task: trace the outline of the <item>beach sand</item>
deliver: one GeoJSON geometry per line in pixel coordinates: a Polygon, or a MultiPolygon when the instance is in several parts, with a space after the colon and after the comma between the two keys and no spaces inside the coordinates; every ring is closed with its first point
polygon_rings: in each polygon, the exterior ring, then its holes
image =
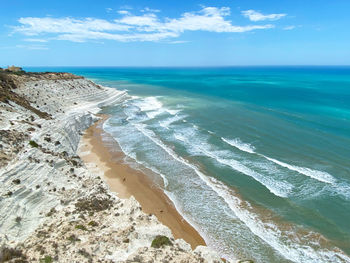
{"type": "Polygon", "coordinates": [[[200,245],[206,245],[204,240],[199,234],[178,212],[171,201],[160,188],[156,186],[154,182],[146,175],[140,171],[132,168],[123,162],[125,155],[120,151],[115,150],[120,149],[118,144],[108,133],[104,132],[102,127],[103,123],[109,116],[102,115],[103,118],[87,129],[81,140],[79,148],[79,155],[91,170],[95,173],[99,173],[103,172],[102,176],[106,181],[111,191],[115,192],[120,198],[128,198],[132,195],[139,202],[144,212],[155,214],[159,221],[170,228],[176,240],[180,237],[190,244],[193,249],[200,245]]]}

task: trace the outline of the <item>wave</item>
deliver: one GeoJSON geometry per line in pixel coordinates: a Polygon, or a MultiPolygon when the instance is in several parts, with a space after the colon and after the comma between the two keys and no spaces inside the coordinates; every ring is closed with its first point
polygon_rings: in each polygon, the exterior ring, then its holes
{"type": "Polygon", "coordinates": [[[326,172],[315,170],[308,168],[291,165],[277,160],[260,154],[259,155],[264,157],[266,159],[290,170],[295,171],[299,173],[324,183],[332,184],[336,183],[336,179],[332,176],[326,172]]]}
{"type": "Polygon", "coordinates": [[[185,118],[186,117],[188,116],[185,115],[177,115],[173,116],[169,118],[167,118],[164,120],[159,121],[159,125],[164,128],[169,129],[169,126],[173,123],[181,120],[185,118]]]}
{"type": "MultiPolygon", "coordinates": [[[[272,193],[277,196],[282,197],[287,197],[289,192],[291,191],[293,187],[291,184],[284,182],[280,182],[273,180],[258,173],[243,165],[237,161],[232,159],[230,160],[223,159],[207,150],[201,148],[200,151],[220,163],[229,166],[233,169],[246,175],[252,177],[263,185],[272,193]]],[[[170,155],[171,157],[195,171],[198,175],[201,173],[196,166],[190,163],[186,160],[179,156],[170,148],[165,145],[161,140],[157,138],[153,131],[146,128],[145,129],[146,125],[137,123],[132,125],[148,138],[155,143],[170,155]]],[[[178,134],[177,137],[179,140],[188,141],[184,136],[178,134]]]]}
{"type": "MultiPolygon", "coordinates": [[[[226,158],[220,155],[220,151],[215,151],[209,147],[212,147],[204,141],[198,142],[193,142],[192,138],[190,139],[183,134],[177,133],[175,131],[174,136],[175,138],[185,143],[188,147],[195,148],[189,150],[194,152],[209,157],[219,163],[229,167],[234,170],[253,178],[258,182],[267,188],[270,192],[276,196],[284,198],[288,197],[294,186],[289,183],[281,181],[275,180],[269,176],[265,176],[255,171],[244,165],[238,161],[232,158],[226,158]]],[[[197,133],[193,137],[199,138],[200,137],[197,133]]]]}
{"type": "MultiPolygon", "coordinates": [[[[201,173],[200,174],[201,179],[222,198],[223,198],[230,208],[235,214],[250,230],[250,231],[263,240],[286,258],[294,262],[299,262],[301,263],[308,262],[312,263],[329,262],[341,263],[350,262],[350,257],[346,255],[343,251],[335,247],[329,248],[322,248],[320,243],[324,241],[324,237],[319,234],[312,232],[305,233],[301,228],[298,235],[294,225],[284,225],[285,229],[281,230],[271,219],[262,222],[262,216],[257,214],[252,211],[252,206],[246,201],[241,200],[234,192],[225,185],[214,178],[211,178],[201,173]],[[311,240],[310,242],[310,237],[315,237],[311,240]]],[[[270,215],[266,217],[268,218],[272,217],[270,215]]]]}
{"type": "Polygon", "coordinates": [[[221,137],[222,140],[228,144],[239,149],[239,150],[244,151],[250,153],[255,153],[255,147],[247,143],[244,143],[239,139],[238,138],[230,140],[225,138],[221,137]]]}
{"type": "Polygon", "coordinates": [[[172,115],[176,115],[178,113],[182,111],[180,109],[176,110],[170,109],[165,110],[170,114],[172,115]]]}
{"type": "Polygon", "coordinates": [[[232,140],[228,139],[226,139],[222,137],[221,139],[228,144],[242,151],[247,152],[252,154],[256,154],[278,165],[288,169],[299,173],[314,179],[321,182],[329,184],[335,184],[336,180],[333,176],[328,173],[323,171],[315,170],[309,168],[292,165],[283,162],[255,152],[255,147],[247,143],[244,143],[238,138],[232,140]]]}
{"type": "Polygon", "coordinates": [[[171,109],[164,107],[162,102],[157,99],[160,97],[149,97],[141,98],[136,96],[132,100],[132,104],[140,109],[141,112],[145,112],[149,119],[152,119],[161,114],[166,113],[170,114],[170,115],[174,116],[180,112],[181,112],[181,109],[171,109]]]}
{"type": "Polygon", "coordinates": [[[141,111],[147,112],[148,111],[154,111],[159,109],[163,107],[163,104],[156,98],[158,97],[146,97],[138,100],[134,100],[133,103],[135,105],[139,107],[141,111]]]}
{"type": "Polygon", "coordinates": [[[163,108],[163,104],[156,98],[158,97],[147,97],[143,98],[138,98],[132,101],[132,104],[137,107],[148,116],[149,119],[153,119],[154,118],[158,115],[163,113],[166,110],[163,108]]]}
{"type": "MultiPolygon", "coordinates": [[[[326,172],[299,166],[289,164],[275,159],[256,152],[254,146],[246,143],[242,143],[240,139],[230,140],[224,138],[220,138],[225,142],[234,147],[242,151],[248,152],[252,154],[255,154],[281,167],[286,168],[291,171],[297,172],[297,173],[308,177],[322,183],[327,185],[322,189],[332,196],[340,196],[346,200],[350,200],[350,187],[349,183],[340,181],[330,174],[326,172]],[[241,146],[244,145],[244,147],[241,146]]],[[[311,194],[316,194],[313,190],[312,192],[308,192],[309,197],[314,196],[311,194]]],[[[317,192],[317,195],[321,195],[322,191],[321,192],[317,192]]]]}

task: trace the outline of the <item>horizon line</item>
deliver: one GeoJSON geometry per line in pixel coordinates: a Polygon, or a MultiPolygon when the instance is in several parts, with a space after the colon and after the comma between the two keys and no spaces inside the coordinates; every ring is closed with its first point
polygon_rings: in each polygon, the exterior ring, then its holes
{"type": "MultiPolygon", "coordinates": [[[[92,65],[86,66],[76,65],[72,66],[64,65],[57,65],[51,66],[53,65],[47,66],[44,65],[36,66],[27,65],[23,66],[19,66],[25,68],[25,67],[30,68],[44,68],[42,67],[51,68],[59,67],[74,68],[129,68],[209,68],[220,67],[224,68],[233,67],[350,67],[350,64],[324,64],[320,65],[306,64],[277,64],[275,65],[186,65],[188,66],[183,65],[179,66],[175,65],[173,66],[159,65],[156,66],[152,65],[139,65],[125,66],[121,65],[105,66],[98,65],[96,66],[92,65]]],[[[8,64],[6,67],[9,66],[8,64]]]]}

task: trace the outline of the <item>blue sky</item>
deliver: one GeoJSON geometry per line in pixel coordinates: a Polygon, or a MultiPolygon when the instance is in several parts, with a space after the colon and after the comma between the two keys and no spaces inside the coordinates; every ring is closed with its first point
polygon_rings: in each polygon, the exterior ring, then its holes
{"type": "Polygon", "coordinates": [[[58,1],[26,0],[10,0],[1,2],[0,17],[0,67],[12,64],[23,66],[217,66],[240,65],[350,65],[350,0],[229,0],[205,1],[189,0],[168,1],[136,0],[62,0],[58,1]]]}

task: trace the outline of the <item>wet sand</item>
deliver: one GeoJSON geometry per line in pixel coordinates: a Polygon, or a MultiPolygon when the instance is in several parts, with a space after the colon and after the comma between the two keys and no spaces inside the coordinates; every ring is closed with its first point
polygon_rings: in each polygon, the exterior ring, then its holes
{"type": "Polygon", "coordinates": [[[111,191],[115,192],[120,198],[128,198],[133,195],[141,206],[144,213],[151,213],[157,216],[158,220],[171,229],[175,239],[181,238],[190,244],[193,249],[200,245],[205,245],[205,241],[199,234],[178,212],[171,201],[159,187],[146,175],[142,172],[131,167],[123,162],[125,156],[114,139],[107,133],[103,131],[102,127],[103,123],[109,116],[102,116],[102,119],[87,129],[81,140],[79,148],[79,155],[87,165],[92,172],[99,174],[103,177],[109,186],[111,191]]]}

